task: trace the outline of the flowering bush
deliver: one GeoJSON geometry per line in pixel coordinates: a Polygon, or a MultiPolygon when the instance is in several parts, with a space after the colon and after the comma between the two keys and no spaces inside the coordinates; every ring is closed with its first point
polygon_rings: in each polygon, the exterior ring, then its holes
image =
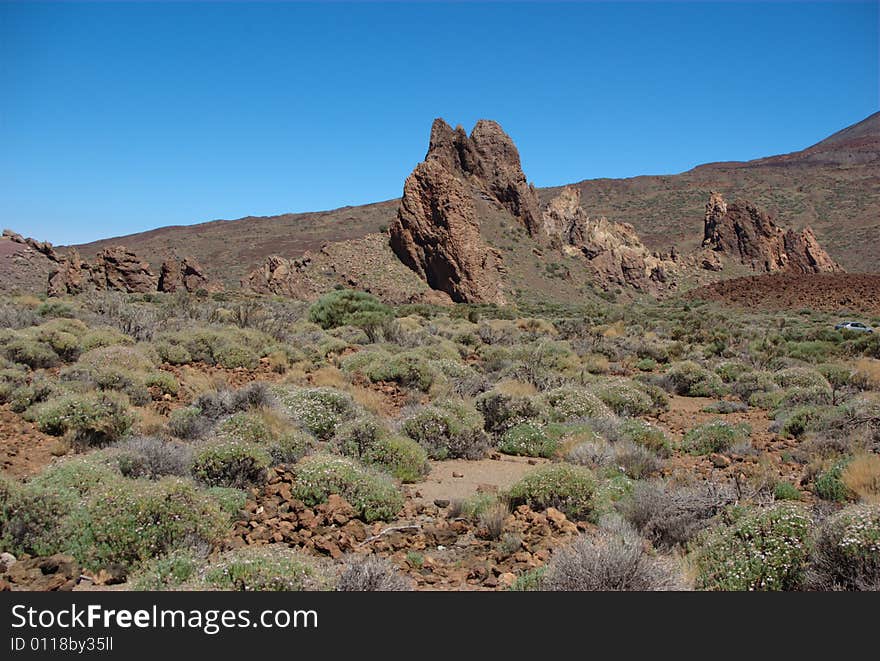
{"type": "Polygon", "coordinates": [[[592,471],[586,468],[563,463],[545,465],[527,474],[511,487],[507,494],[508,499],[514,507],[524,504],[539,511],[552,506],[562,511],[570,518],[577,520],[585,520],[590,518],[594,511],[593,499],[597,486],[597,482],[592,471]]]}
{"type": "Polygon", "coordinates": [[[229,516],[206,494],[197,490],[192,483],[175,478],[166,478],[158,481],[142,481],[135,485],[128,481],[114,481],[94,490],[79,508],[75,509],[63,521],[61,539],[65,550],[73,555],[87,568],[95,570],[116,563],[131,568],[146,560],[172,551],[201,543],[214,545],[226,534],[230,523],[229,516]]]}
{"type": "Polygon", "coordinates": [[[702,537],[695,553],[698,587],[702,589],[727,591],[734,590],[786,591],[799,589],[803,583],[809,552],[808,540],[811,524],[809,514],[801,507],[786,503],[764,509],[736,512],[732,522],[713,529],[702,537]]]}
{"type": "Polygon", "coordinates": [[[856,505],[844,509],[825,521],[816,536],[808,578],[808,588],[821,590],[880,590],[880,505],[856,505]]]}
{"type": "Polygon", "coordinates": [[[332,437],[336,428],[340,423],[353,418],[356,412],[355,404],[348,394],[326,387],[320,388],[284,390],[280,390],[277,394],[282,405],[289,415],[321,440],[326,440],[332,437]]]}
{"type": "Polygon", "coordinates": [[[361,518],[368,522],[376,520],[389,520],[394,518],[403,505],[403,496],[391,480],[383,474],[368,469],[351,459],[339,456],[326,454],[314,454],[304,458],[292,468],[294,479],[292,487],[292,495],[308,505],[315,505],[324,502],[332,494],[340,495],[353,506],[361,518]]]}
{"type": "Polygon", "coordinates": [[[507,454],[549,458],[555,454],[566,428],[558,424],[543,425],[534,423],[522,423],[506,431],[503,436],[498,446],[499,450],[507,454]]]}
{"type": "Polygon", "coordinates": [[[74,443],[82,447],[105,444],[118,440],[130,429],[134,419],[130,411],[125,396],[110,392],[101,393],[69,394],[53,399],[39,405],[32,414],[40,430],[47,434],[58,435],[70,434],[74,443]]]}
{"type": "Polygon", "coordinates": [[[194,478],[209,486],[219,486],[241,488],[264,482],[267,475],[267,469],[271,463],[271,457],[264,449],[255,444],[234,440],[213,442],[195,453],[191,470],[194,478]]]}
{"type": "Polygon", "coordinates": [[[564,386],[549,391],[543,396],[543,400],[549,408],[548,416],[552,421],[565,422],[582,418],[613,418],[614,415],[610,408],[593,393],[583,388],[568,386],[564,386]]]}
{"type": "Polygon", "coordinates": [[[279,545],[245,547],[228,551],[212,562],[199,572],[199,582],[213,589],[244,591],[298,591],[320,588],[320,578],[308,558],[295,550],[279,545]]]}
{"type": "Polygon", "coordinates": [[[422,408],[404,422],[403,430],[406,435],[420,444],[432,459],[462,458],[475,459],[484,457],[489,447],[489,441],[483,429],[484,420],[477,410],[460,400],[447,400],[422,408]]]}
{"type": "Polygon", "coordinates": [[[727,451],[739,444],[743,443],[749,438],[751,431],[747,424],[732,424],[721,420],[717,420],[699,426],[688,431],[682,439],[682,449],[690,454],[703,455],[727,451]]]}
{"type": "Polygon", "coordinates": [[[694,397],[710,397],[719,396],[723,391],[723,383],[718,375],[692,361],[682,361],[671,365],[665,376],[670,390],[676,394],[694,397]]]}

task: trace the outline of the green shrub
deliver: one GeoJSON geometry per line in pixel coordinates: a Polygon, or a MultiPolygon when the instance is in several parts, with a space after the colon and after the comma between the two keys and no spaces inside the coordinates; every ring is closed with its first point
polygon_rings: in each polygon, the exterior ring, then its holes
{"type": "Polygon", "coordinates": [[[326,501],[331,494],[338,494],[347,500],[355,509],[360,517],[369,523],[375,520],[392,520],[403,506],[404,500],[402,494],[388,477],[366,468],[349,458],[325,454],[314,454],[304,458],[292,468],[294,479],[292,487],[292,495],[308,505],[316,505],[326,501]]]}
{"type": "Polygon", "coordinates": [[[850,490],[843,481],[843,474],[851,459],[847,457],[837,461],[826,470],[820,473],[816,478],[814,482],[814,490],[815,494],[824,500],[835,502],[845,502],[854,498],[854,494],[850,490]]]}
{"type": "Polygon", "coordinates": [[[617,427],[617,435],[620,439],[630,441],[635,444],[641,446],[662,457],[667,457],[671,455],[672,449],[671,443],[663,430],[658,427],[637,419],[623,419],[617,427]]]}
{"type": "Polygon", "coordinates": [[[156,351],[161,361],[173,365],[181,365],[193,362],[192,354],[182,345],[166,341],[160,341],[155,344],[156,351]]]}
{"type": "Polygon", "coordinates": [[[149,591],[172,590],[178,589],[195,577],[203,561],[195,556],[193,552],[187,549],[174,551],[163,556],[147,561],[131,582],[134,590],[141,591],[149,591]]]}
{"type": "Polygon", "coordinates": [[[593,390],[601,401],[607,405],[615,414],[622,416],[637,416],[646,414],[654,410],[654,404],[651,398],[634,383],[621,380],[605,384],[593,390]]]}
{"type": "Polygon", "coordinates": [[[219,347],[214,353],[214,357],[217,364],[228,369],[242,368],[249,369],[255,369],[259,363],[259,357],[254,351],[243,345],[230,343],[219,347]]]}
{"type": "Polygon", "coordinates": [[[275,591],[301,591],[309,589],[319,589],[324,583],[312,565],[313,561],[303,554],[293,549],[280,545],[244,547],[225,552],[216,560],[207,565],[200,573],[200,582],[213,589],[256,592],[275,591]]]}
{"type": "Polygon", "coordinates": [[[583,418],[613,418],[615,414],[595,394],[583,388],[564,386],[550,391],[544,394],[543,399],[549,409],[548,414],[550,420],[558,422],[566,422],[583,418]]]}
{"type": "Polygon", "coordinates": [[[72,442],[81,447],[103,445],[116,441],[126,434],[133,424],[134,418],[129,410],[127,398],[115,393],[104,392],[100,393],[73,394],[64,395],[40,404],[33,415],[40,430],[47,434],[58,435],[70,434],[72,442]]]}
{"type": "Polygon", "coordinates": [[[778,504],[769,508],[739,513],[732,523],[715,528],[703,536],[698,545],[694,557],[697,574],[697,585],[700,589],[729,591],[734,590],[787,591],[799,589],[802,585],[809,553],[808,540],[811,523],[808,513],[800,507],[789,504],[778,504]]]}
{"type": "Polygon", "coordinates": [[[209,486],[219,486],[237,488],[243,488],[265,482],[268,468],[271,463],[271,457],[265,450],[254,444],[234,440],[214,442],[202,448],[195,453],[192,468],[192,474],[195,479],[209,486]]]}
{"type": "Polygon", "coordinates": [[[544,411],[540,401],[536,398],[525,395],[512,395],[496,390],[490,390],[476,398],[475,405],[478,411],[483,415],[486,431],[494,433],[501,433],[523,422],[541,417],[544,411]]]}
{"type": "Polygon", "coordinates": [[[59,495],[28,485],[23,485],[4,477],[0,477],[0,548],[13,554],[50,555],[56,551],[58,540],[58,522],[68,510],[69,506],[59,495]]]}
{"type": "Polygon", "coordinates": [[[507,454],[549,458],[555,454],[559,447],[560,441],[565,431],[564,426],[557,424],[543,425],[532,423],[522,423],[505,431],[498,446],[499,450],[507,454]]]}
{"type": "Polygon", "coordinates": [[[414,441],[408,438],[392,435],[376,420],[370,417],[364,417],[342,425],[337,430],[335,443],[342,454],[358,459],[365,463],[380,466],[396,478],[404,482],[415,482],[428,472],[427,454],[424,448],[414,441]]]}
{"type": "Polygon", "coordinates": [[[781,500],[798,501],[803,499],[800,492],[792,483],[785,481],[778,481],[774,488],[774,498],[777,500],[781,500]]]}
{"type": "Polygon", "coordinates": [[[98,452],[93,452],[88,454],[71,458],[49,465],[40,473],[30,480],[29,486],[39,491],[60,496],[68,505],[72,506],[82,498],[100,488],[119,480],[120,474],[112,468],[110,464],[103,460],[102,453],[98,452]]]}
{"type": "Polygon", "coordinates": [[[319,439],[326,440],[332,437],[337,426],[341,423],[354,417],[356,410],[355,404],[348,394],[330,388],[322,388],[283,390],[278,391],[278,397],[285,409],[291,417],[305,427],[319,439]]]}
{"type": "Polygon", "coordinates": [[[678,395],[697,397],[716,397],[723,394],[723,385],[718,375],[692,361],[684,361],[671,364],[665,376],[671,390],[678,395]]]}
{"type": "Polygon", "coordinates": [[[115,329],[107,327],[102,327],[89,330],[80,339],[81,349],[84,353],[94,349],[120,344],[127,345],[134,343],[132,338],[115,329]]]}
{"type": "Polygon", "coordinates": [[[808,573],[808,588],[816,590],[878,591],[880,587],[880,507],[876,504],[850,506],[828,518],[822,525],[816,537],[808,573]]]}
{"type": "Polygon", "coordinates": [[[179,390],[179,382],[172,373],[163,371],[155,371],[146,375],[144,383],[147,387],[153,388],[157,388],[163,395],[166,394],[174,396],[178,394],[179,390]]]}
{"type": "Polygon", "coordinates": [[[543,510],[549,507],[554,507],[562,511],[573,520],[588,520],[594,512],[595,506],[593,501],[597,488],[597,481],[592,471],[586,468],[562,463],[545,465],[527,474],[511,487],[507,494],[508,499],[514,507],[525,504],[536,510],[543,510]]]}
{"type": "Polygon", "coordinates": [[[799,387],[804,388],[819,387],[830,391],[830,385],[826,378],[816,369],[801,367],[793,367],[777,371],[774,376],[775,380],[780,387],[785,388],[799,387]]]}
{"type": "Polygon", "coordinates": [[[720,420],[716,420],[691,429],[685,434],[682,440],[682,450],[691,454],[700,455],[725,452],[747,441],[751,433],[750,428],[745,423],[733,424],[720,420]]]}
{"type": "Polygon", "coordinates": [[[166,478],[158,481],[124,480],[111,483],[93,491],[80,507],[72,511],[64,521],[62,537],[65,549],[77,558],[86,568],[94,570],[116,563],[132,569],[146,560],[171,552],[204,543],[214,545],[227,533],[230,519],[208,495],[199,491],[190,483],[174,478],[166,478]]]}
{"type": "Polygon", "coordinates": [[[181,409],[177,409],[171,412],[167,425],[169,433],[178,438],[190,440],[202,437],[207,432],[210,427],[210,422],[203,414],[201,408],[194,406],[190,406],[181,409]]]}
{"type": "Polygon", "coordinates": [[[421,445],[432,459],[464,458],[475,459],[485,456],[489,447],[489,441],[483,429],[484,420],[478,411],[461,400],[446,400],[422,408],[404,422],[403,430],[406,435],[421,445]]]}
{"type": "Polygon", "coordinates": [[[3,348],[3,355],[12,362],[26,365],[32,369],[50,368],[56,366],[61,362],[59,356],[48,343],[25,338],[20,338],[8,342],[3,348]]]}
{"type": "Polygon", "coordinates": [[[349,290],[335,290],[321,297],[309,308],[308,319],[325,329],[348,325],[367,329],[380,325],[393,316],[391,310],[375,297],[364,292],[349,290]]]}
{"type": "Polygon", "coordinates": [[[422,391],[427,392],[436,379],[435,373],[430,364],[418,354],[406,352],[394,356],[386,360],[374,360],[365,367],[364,374],[373,382],[385,381],[390,382],[396,382],[404,386],[417,388],[422,391]]]}
{"type": "Polygon", "coordinates": [[[780,431],[782,435],[788,438],[802,438],[808,431],[812,430],[815,425],[818,421],[822,420],[826,413],[826,409],[820,407],[810,406],[801,406],[787,411],[781,421],[780,431]]]}

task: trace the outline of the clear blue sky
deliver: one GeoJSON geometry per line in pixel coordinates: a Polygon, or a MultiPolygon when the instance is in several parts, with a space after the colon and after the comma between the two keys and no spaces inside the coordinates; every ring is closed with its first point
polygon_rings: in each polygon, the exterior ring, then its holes
{"type": "Polygon", "coordinates": [[[878,110],[878,2],[788,3],[676,3],[454,4],[49,4],[0,3],[0,225],[55,243],[80,242],[173,224],[331,208],[399,197],[406,174],[424,156],[431,119],[438,116],[469,129],[478,118],[497,119],[518,144],[527,176],[541,187],[592,178],[680,172],[705,161],[749,159],[802,148],[878,110]]]}

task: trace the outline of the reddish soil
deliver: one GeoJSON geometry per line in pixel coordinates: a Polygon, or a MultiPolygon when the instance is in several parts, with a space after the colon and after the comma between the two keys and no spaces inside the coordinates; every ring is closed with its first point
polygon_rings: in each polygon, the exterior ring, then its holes
{"type": "Polygon", "coordinates": [[[53,451],[59,447],[59,439],[42,433],[33,425],[5,407],[0,407],[0,473],[20,478],[35,474],[52,461],[53,451]]]}
{"type": "MultiPolygon", "coordinates": [[[[798,446],[799,441],[783,438],[769,429],[773,421],[765,410],[752,408],[740,413],[721,414],[702,411],[703,407],[719,400],[710,398],[670,396],[670,409],[650,421],[665,430],[674,443],[678,443],[686,432],[695,427],[716,420],[723,420],[732,424],[746,423],[751,429],[751,445],[758,452],[741,455],[729,453],[723,457],[717,455],[707,456],[695,456],[677,452],[667,463],[665,475],[687,480],[695,478],[720,481],[737,480],[768,484],[772,487],[777,481],[785,480],[800,488],[805,480],[805,467],[793,460],[791,454],[798,446]]],[[[811,495],[802,489],[802,496],[809,499],[811,495]]]]}
{"type": "Polygon", "coordinates": [[[803,275],[779,274],[752,276],[721,281],[689,291],[686,298],[718,301],[748,308],[789,309],[807,308],[832,312],[854,311],[876,315],[880,315],[880,274],[842,273],[803,275]]]}

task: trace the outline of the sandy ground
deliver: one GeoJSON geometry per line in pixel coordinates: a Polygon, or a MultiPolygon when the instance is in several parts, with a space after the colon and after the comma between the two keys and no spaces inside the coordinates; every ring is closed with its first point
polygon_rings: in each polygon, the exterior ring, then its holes
{"type": "Polygon", "coordinates": [[[468,498],[478,493],[491,493],[506,489],[546,460],[493,454],[493,458],[478,460],[452,460],[431,462],[431,471],[424,481],[408,486],[409,493],[415,502],[430,503],[437,499],[455,500],[468,498]]]}

